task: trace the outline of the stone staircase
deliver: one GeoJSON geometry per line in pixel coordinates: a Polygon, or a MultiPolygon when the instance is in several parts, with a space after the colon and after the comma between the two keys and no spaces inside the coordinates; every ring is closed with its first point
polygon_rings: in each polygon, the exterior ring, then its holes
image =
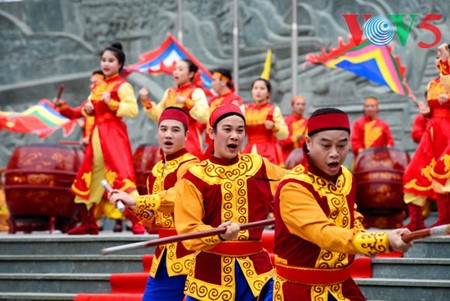
{"type": "MultiPolygon", "coordinates": [[[[63,234],[18,234],[14,235],[0,234],[0,300],[73,300],[78,293],[111,294],[110,274],[143,272],[142,255],[152,253],[154,249],[144,249],[104,256],[100,256],[100,250],[107,247],[154,239],[156,235],[134,236],[128,232],[119,234],[106,231],[98,236],[70,236],[63,234]]],[[[402,258],[378,257],[372,260],[372,278],[355,278],[368,300],[404,301],[443,301],[450,300],[450,236],[445,237],[431,238],[415,242],[415,246],[402,258]]]]}
{"type": "Polygon", "coordinates": [[[139,272],[143,272],[142,254],[155,252],[152,248],[132,251],[116,255],[101,256],[99,251],[103,248],[154,239],[156,235],[135,236],[128,232],[119,234],[106,231],[97,236],[70,236],[63,234],[50,234],[14,235],[0,234],[0,300],[73,300],[78,293],[110,293],[111,289],[109,281],[111,274],[139,272]]]}
{"type": "Polygon", "coordinates": [[[411,249],[400,258],[395,258],[379,257],[372,259],[372,278],[356,279],[355,280],[363,292],[367,299],[402,301],[450,301],[450,236],[430,238],[416,241],[411,249]]]}

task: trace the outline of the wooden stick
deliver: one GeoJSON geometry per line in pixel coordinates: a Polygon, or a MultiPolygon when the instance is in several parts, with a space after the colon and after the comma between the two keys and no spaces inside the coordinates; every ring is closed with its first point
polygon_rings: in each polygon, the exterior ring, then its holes
{"type": "MultiPolygon", "coordinates": [[[[226,232],[226,227],[221,227],[214,229],[198,232],[171,236],[154,240],[134,243],[118,246],[106,248],[101,250],[101,255],[107,255],[115,252],[131,250],[151,247],[163,244],[166,244],[190,239],[199,238],[216,235],[222,234],[226,232]]],[[[275,219],[271,218],[255,222],[240,224],[240,230],[245,230],[255,228],[259,228],[271,225],[275,223],[275,219]]]]}
{"type": "Polygon", "coordinates": [[[56,98],[59,100],[57,101],[59,101],[63,92],[64,88],[64,84],[60,84],[57,94],[56,98]]]}
{"type": "Polygon", "coordinates": [[[411,232],[412,233],[405,234],[402,236],[402,240],[407,243],[408,243],[414,240],[428,237],[437,236],[447,235],[450,234],[450,224],[445,224],[447,225],[444,225],[433,227],[429,229],[425,229],[411,232]]]}
{"type": "MultiPolygon", "coordinates": [[[[101,185],[104,187],[107,192],[111,192],[113,189],[109,184],[107,180],[106,179],[102,179],[101,181],[101,185]]],[[[116,203],[116,207],[119,211],[123,213],[125,211],[125,207],[124,203],[120,200],[119,199],[116,203]]]]}
{"type": "Polygon", "coordinates": [[[60,140],[56,143],[64,145],[74,145],[78,146],[82,145],[81,142],[77,141],[72,141],[60,140]]]}

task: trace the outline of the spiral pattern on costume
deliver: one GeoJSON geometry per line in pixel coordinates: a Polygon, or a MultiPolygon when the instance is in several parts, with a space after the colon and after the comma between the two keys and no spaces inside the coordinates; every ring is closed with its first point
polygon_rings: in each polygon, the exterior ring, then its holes
{"type": "Polygon", "coordinates": [[[369,18],[364,25],[363,30],[364,34],[369,41],[373,44],[379,46],[386,45],[392,41],[395,35],[396,31],[395,27],[391,20],[386,17],[380,16],[374,16],[369,18]]]}

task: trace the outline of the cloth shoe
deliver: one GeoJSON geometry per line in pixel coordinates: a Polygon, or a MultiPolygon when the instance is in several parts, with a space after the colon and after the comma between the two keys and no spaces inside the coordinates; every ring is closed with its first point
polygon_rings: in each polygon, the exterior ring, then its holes
{"type": "Polygon", "coordinates": [[[423,208],[421,207],[411,203],[408,204],[408,209],[410,218],[410,222],[403,228],[407,228],[411,231],[415,231],[423,229],[427,228],[426,227],[423,221],[423,214],[422,216],[423,208]]]}
{"type": "Polygon", "coordinates": [[[448,195],[438,195],[437,199],[438,219],[431,227],[439,226],[442,225],[450,223],[450,203],[448,197],[448,195]]]}
{"type": "Polygon", "coordinates": [[[95,213],[95,205],[94,205],[88,210],[86,206],[86,204],[77,204],[81,218],[81,223],[79,226],[72,229],[67,232],[68,235],[84,235],[89,234],[94,235],[98,235],[99,230],[96,221],[94,211],[95,213]]]}
{"type": "Polygon", "coordinates": [[[122,220],[120,219],[116,219],[115,224],[113,228],[113,232],[122,232],[123,230],[122,220]]]}

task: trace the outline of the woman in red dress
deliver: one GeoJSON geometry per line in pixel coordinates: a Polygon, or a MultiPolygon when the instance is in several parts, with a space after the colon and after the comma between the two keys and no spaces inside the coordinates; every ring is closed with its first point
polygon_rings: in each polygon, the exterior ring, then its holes
{"type": "Polygon", "coordinates": [[[281,148],[277,140],[285,139],[288,134],[288,128],[279,107],[270,102],[271,90],[271,85],[269,81],[262,78],[257,78],[252,84],[252,95],[254,102],[243,106],[243,110],[245,114],[246,122],[246,128],[248,136],[248,141],[242,153],[256,153],[268,159],[271,163],[283,166],[284,162],[281,148]]]}
{"type": "Polygon", "coordinates": [[[422,208],[425,204],[427,198],[433,198],[437,200],[439,217],[434,226],[450,223],[450,216],[449,199],[450,185],[449,181],[450,175],[448,171],[450,168],[450,104],[449,100],[450,96],[450,86],[448,85],[449,69],[449,53],[447,43],[439,46],[435,61],[436,67],[441,74],[428,84],[427,91],[427,105],[420,108],[422,114],[429,116],[427,128],[411,161],[404,173],[404,199],[408,206],[410,217],[410,222],[406,227],[412,231],[425,228],[422,212],[422,208]]]}

